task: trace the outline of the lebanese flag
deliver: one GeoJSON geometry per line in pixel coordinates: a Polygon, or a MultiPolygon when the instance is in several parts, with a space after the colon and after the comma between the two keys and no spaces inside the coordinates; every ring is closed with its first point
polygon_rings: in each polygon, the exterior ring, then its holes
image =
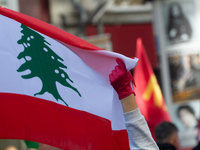
{"type": "Polygon", "coordinates": [[[169,115],[167,109],[161,90],[159,86],[155,75],[153,71],[142,43],[142,40],[139,38],[137,39],[136,56],[139,60],[137,65],[134,70],[134,76],[135,82],[137,87],[135,88],[136,98],[137,104],[145,118],[147,122],[153,137],[155,138],[155,129],[158,124],[164,121],[169,121],[171,120],[169,115]]]}
{"type": "Polygon", "coordinates": [[[128,71],[135,67],[138,59],[132,59],[116,53],[103,50],[77,37],[39,20],[5,8],[0,8],[0,76],[0,139],[20,139],[42,143],[63,149],[78,150],[129,150],[128,137],[124,123],[123,112],[120,101],[115,91],[110,84],[109,79],[109,75],[116,65],[116,58],[120,58],[124,60],[128,71]]]}

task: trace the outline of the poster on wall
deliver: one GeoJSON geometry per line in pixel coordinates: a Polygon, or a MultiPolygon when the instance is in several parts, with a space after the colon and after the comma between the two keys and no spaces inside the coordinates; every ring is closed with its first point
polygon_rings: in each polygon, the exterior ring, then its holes
{"type": "Polygon", "coordinates": [[[173,106],[174,113],[173,118],[174,122],[177,127],[179,131],[178,136],[179,134],[180,143],[181,148],[194,147],[197,145],[198,127],[197,129],[198,124],[198,120],[200,116],[199,117],[200,111],[200,101],[198,100],[193,100],[195,101],[177,103],[174,105],[173,106]]]}
{"type": "Polygon", "coordinates": [[[166,46],[168,47],[176,45],[191,44],[191,42],[195,42],[197,40],[197,36],[195,24],[196,23],[195,20],[195,5],[194,0],[164,0],[162,1],[163,9],[163,17],[166,19],[164,19],[166,38],[165,36],[166,42],[166,46]]]}
{"type": "Polygon", "coordinates": [[[198,130],[197,128],[200,111],[200,58],[199,31],[197,23],[198,23],[196,4],[196,0],[163,0],[156,4],[160,4],[159,5],[162,18],[158,18],[161,23],[158,24],[162,25],[163,33],[158,36],[162,39],[163,43],[161,51],[164,51],[161,59],[167,58],[168,62],[168,66],[161,67],[169,69],[169,74],[171,88],[169,85],[167,88],[170,91],[169,94],[172,94],[168,100],[173,101],[170,105],[171,117],[173,122],[177,127],[179,131],[180,148],[188,148],[195,147],[197,143],[198,130]]]}
{"type": "Polygon", "coordinates": [[[173,102],[176,102],[200,99],[200,52],[196,51],[198,52],[192,53],[188,53],[181,52],[170,54],[169,54],[168,58],[169,66],[171,81],[171,86],[172,92],[173,102]]]}

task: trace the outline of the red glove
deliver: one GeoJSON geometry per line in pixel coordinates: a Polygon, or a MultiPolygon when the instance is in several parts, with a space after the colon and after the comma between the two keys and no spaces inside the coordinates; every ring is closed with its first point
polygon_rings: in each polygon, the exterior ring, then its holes
{"type": "Polygon", "coordinates": [[[135,96],[135,94],[132,88],[130,83],[132,79],[132,77],[129,71],[128,73],[126,69],[124,62],[121,59],[117,58],[116,61],[118,64],[109,76],[109,77],[111,84],[116,91],[118,95],[120,100],[128,96],[133,93],[135,96]]]}

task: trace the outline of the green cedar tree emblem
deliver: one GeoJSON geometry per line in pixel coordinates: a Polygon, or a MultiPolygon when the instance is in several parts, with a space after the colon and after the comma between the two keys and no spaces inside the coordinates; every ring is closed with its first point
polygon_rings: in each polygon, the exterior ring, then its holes
{"type": "Polygon", "coordinates": [[[22,72],[28,69],[30,69],[31,73],[26,75],[22,75],[21,77],[25,79],[29,79],[35,77],[39,77],[42,82],[42,88],[40,92],[34,94],[34,96],[43,94],[46,92],[48,92],[53,95],[53,96],[58,102],[58,98],[64,102],[68,107],[68,105],[61,97],[58,92],[56,85],[56,81],[65,86],[70,88],[76,92],[77,92],[80,97],[81,97],[81,95],[77,89],[68,83],[69,80],[72,84],[73,82],[65,71],[62,70],[62,68],[67,68],[67,66],[66,66],[62,63],[63,59],[56,54],[49,46],[51,44],[47,42],[43,36],[33,30],[22,24],[21,25],[22,30],[21,33],[23,34],[20,40],[17,41],[18,44],[22,44],[24,47],[24,51],[20,53],[19,54],[17,58],[19,59],[24,58],[25,62],[19,67],[18,72],[22,72]]]}

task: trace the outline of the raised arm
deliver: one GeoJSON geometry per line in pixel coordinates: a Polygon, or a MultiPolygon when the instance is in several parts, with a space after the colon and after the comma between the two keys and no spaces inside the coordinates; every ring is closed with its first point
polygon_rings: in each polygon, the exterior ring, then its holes
{"type": "Polygon", "coordinates": [[[158,150],[158,149],[157,145],[153,139],[145,119],[144,118],[139,109],[135,100],[134,94],[135,96],[135,94],[132,88],[131,83],[132,78],[131,74],[127,71],[124,63],[121,59],[117,58],[117,60],[116,60],[118,64],[109,76],[111,84],[116,91],[121,102],[124,113],[125,123],[129,138],[129,142],[130,148],[132,150],[140,149],[145,150],[158,150]]]}
{"type": "Polygon", "coordinates": [[[135,99],[134,94],[135,94],[132,88],[131,83],[132,76],[131,75],[128,71],[127,73],[126,67],[122,60],[118,58],[116,60],[118,64],[109,76],[111,84],[116,91],[121,101],[124,112],[128,112],[134,110],[138,108],[135,99]]]}

